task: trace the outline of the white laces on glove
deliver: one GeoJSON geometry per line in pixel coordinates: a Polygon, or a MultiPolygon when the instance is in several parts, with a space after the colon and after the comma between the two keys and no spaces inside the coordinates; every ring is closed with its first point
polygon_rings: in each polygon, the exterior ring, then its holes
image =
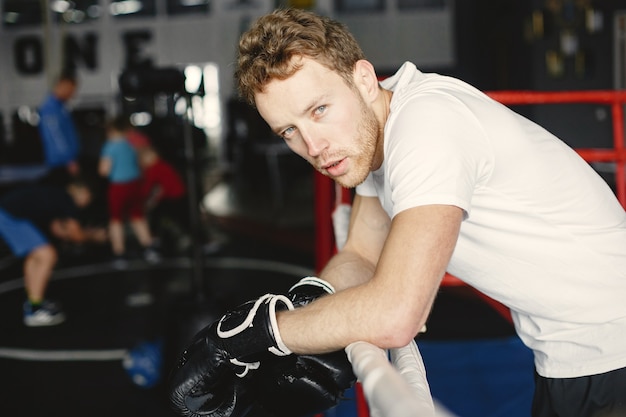
{"type": "MultiPolygon", "coordinates": [[[[237,335],[249,328],[253,326],[254,319],[260,307],[264,304],[269,304],[269,321],[276,345],[268,347],[268,351],[278,356],[286,356],[292,353],[283,342],[278,329],[276,314],[276,306],[278,302],[282,302],[289,310],[293,310],[294,306],[288,298],[283,295],[265,294],[255,301],[253,306],[240,324],[228,330],[224,330],[222,327],[227,316],[223,316],[218,323],[216,331],[218,336],[223,339],[229,338],[237,335]]],[[[244,367],[244,371],[235,374],[241,378],[246,375],[250,370],[259,368],[261,362],[244,362],[232,357],[229,361],[237,366],[244,367]]]]}

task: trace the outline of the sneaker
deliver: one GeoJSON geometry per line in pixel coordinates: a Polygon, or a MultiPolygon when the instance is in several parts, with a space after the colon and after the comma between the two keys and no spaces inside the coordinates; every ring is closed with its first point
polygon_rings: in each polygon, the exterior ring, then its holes
{"type": "Polygon", "coordinates": [[[144,249],[143,253],[143,257],[146,262],[153,264],[159,263],[161,260],[161,256],[157,250],[153,247],[148,247],[144,249]]]}
{"type": "Polygon", "coordinates": [[[113,268],[119,270],[123,270],[128,268],[128,261],[125,255],[114,255],[111,261],[111,264],[113,268]]]}
{"type": "Polygon", "coordinates": [[[33,306],[28,300],[24,304],[24,321],[25,325],[30,327],[43,326],[50,326],[57,325],[65,321],[65,315],[60,308],[58,304],[50,301],[45,301],[41,303],[39,307],[35,308],[33,306]]]}

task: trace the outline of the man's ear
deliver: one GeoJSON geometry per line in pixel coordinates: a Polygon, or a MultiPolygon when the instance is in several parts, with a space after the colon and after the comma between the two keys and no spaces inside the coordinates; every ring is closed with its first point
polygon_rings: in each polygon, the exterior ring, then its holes
{"type": "Polygon", "coordinates": [[[374,100],[378,95],[380,90],[377,76],[373,66],[368,60],[360,60],[356,62],[354,72],[354,81],[357,88],[361,93],[366,102],[374,100]]]}

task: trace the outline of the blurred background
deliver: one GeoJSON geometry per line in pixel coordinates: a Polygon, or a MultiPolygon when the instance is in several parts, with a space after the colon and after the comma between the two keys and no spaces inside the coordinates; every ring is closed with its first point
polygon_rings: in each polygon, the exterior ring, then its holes
{"type": "MultiPolygon", "coordinates": [[[[0,242],[0,370],[0,415],[55,416],[171,416],[162,384],[174,358],[195,331],[225,309],[270,291],[284,292],[301,277],[318,270],[333,239],[319,232],[327,219],[320,216],[315,202],[329,197],[310,167],[274,136],[256,112],[238,99],[232,82],[238,37],[255,18],[277,7],[304,7],[335,18],[348,25],[382,78],[391,74],[405,61],[412,61],[423,71],[456,76],[485,91],[561,91],[622,90],[626,84],[626,3],[616,0],[0,0],[0,196],[37,181],[44,175],[38,108],[61,70],[71,68],[78,77],[78,90],[67,104],[80,139],[79,166],[95,185],[95,199],[82,215],[86,225],[106,227],[106,180],[97,174],[98,159],[106,138],[104,123],[111,115],[125,114],[163,159],[177,170],[186,185],[191,230],[182,230],[164,220],[154,227],[162,260],[155,266],[136,256],[139,249],[129,232],[130,264],[123,272],[113,267],[108,244],[58,245],[59,257],[48,292],[65,305],[69,320],[59,326],[32,329],[22,324],[22,263],[0,242]],[[153,369],[132,367],[144,359],[153,369]]],[[[435,399],[457,416],[528,416],[532,384],[532,358],[516,338],[506,314],[467,287],[455,284],[443,287],[426,334],[420,342],[435,399]]],[[[613,148],[614,123],[610,106],[592,103],[513,106],[576,148],[613,148]]],[[[599,160],[591,164],[615,190],[616,162],[599,160]]],[[[356,416],[356,407],[352,398],[328,416],[356,416]]]]}

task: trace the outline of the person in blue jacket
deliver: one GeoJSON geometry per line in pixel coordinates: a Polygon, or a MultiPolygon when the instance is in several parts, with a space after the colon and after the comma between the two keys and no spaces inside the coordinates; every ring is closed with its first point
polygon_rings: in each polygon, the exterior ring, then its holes
{"type": "Polygon", "coordinates": [[[40,118],[38,128],[42,143],[45,164],[49,169],[46,182],[56,185],[66,185],[71,177],[77,176],[80,170],[78,160],[80,149],[80,140],[70,112],[66,104],[76,93],[78,86],[78,81],[74,71],[63,70],[57,79],[51,91],[44,99],[38,110],[40,118]]]}

